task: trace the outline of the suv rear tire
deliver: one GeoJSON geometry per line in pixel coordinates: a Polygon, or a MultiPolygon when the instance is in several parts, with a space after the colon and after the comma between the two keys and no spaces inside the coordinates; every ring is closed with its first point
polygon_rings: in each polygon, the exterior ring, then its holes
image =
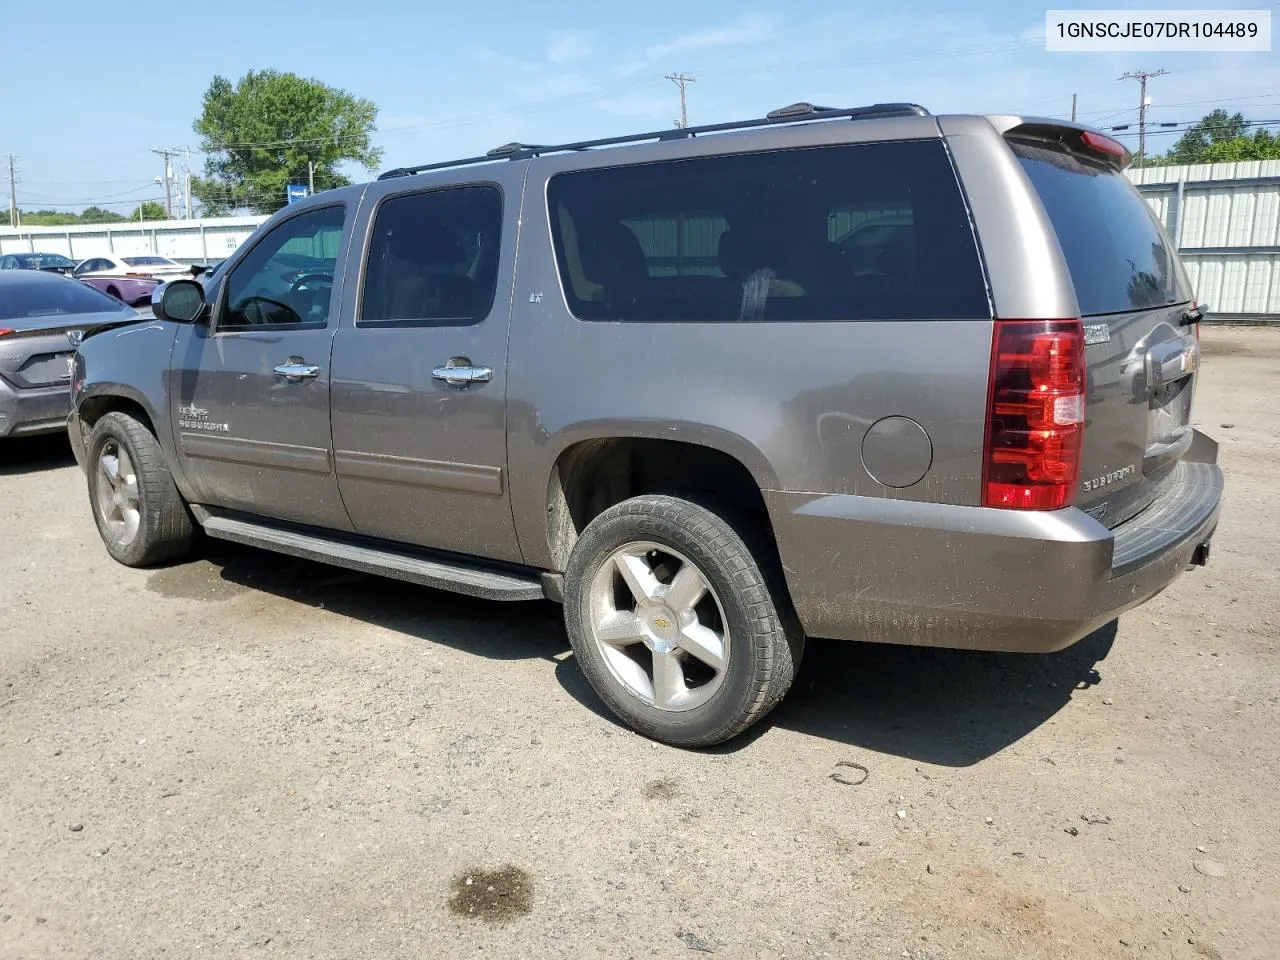
{"type": "Polygon", "coordinates": [[[804,644],[779,577],[766,573],[756,557],[768,557],[762,544],[754,554],[737,530],[713,511],[674,496],[646,495],[627,500],[603,512],[585,528],[572,553],[565,576],[565,620],[573,651],[594,690],[614,713],[635,730],[656,740],[684,747],[708,746],[727,740],[751,726],[773,708],[791,686],[804,644]]]}
{"type": "Polygon", "coordinates": [[[107,551],[117,561],[133,568],[176,559],[190,552],[194,531],[193,519],[174,482],[157,439],[140,421],[126,414],[113,411],[102,416],[93,427],[87,444],[88,484],[94,518],[107,551]]]}

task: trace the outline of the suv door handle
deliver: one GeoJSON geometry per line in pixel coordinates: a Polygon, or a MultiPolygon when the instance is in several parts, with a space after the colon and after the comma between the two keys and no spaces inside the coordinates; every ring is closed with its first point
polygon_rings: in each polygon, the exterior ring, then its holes
{"type": "Polygon", "coordinates": [[[292,382],[318,377],[320,370],[319,366],[306,363],[297,358],[291,358],[288,362],[276,366],[272,369],[275,374],[283,377],[292,382]]]}
{"type": "Polygon", "coordinates": [[[492,368],[471,365],[469,360],[465,358],[453,358],[444,366],[433,368],[432,377],[451,385],[469,385],[473,383],[480,383],[492,381],[492,368]]]}

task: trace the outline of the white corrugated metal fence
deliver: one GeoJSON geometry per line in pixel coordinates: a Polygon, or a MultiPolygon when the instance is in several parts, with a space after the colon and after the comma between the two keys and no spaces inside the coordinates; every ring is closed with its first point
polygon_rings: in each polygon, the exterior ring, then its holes
{"type": "Polygon", "coordinates": [[[224,259],[238,247],[266,217],[241,217],[45,227],[38,226],[16,228],[0,225],[0,255],[23,252],[59,253],[76,260],[105,255],[119,256],[157,254],[185,263],[210,262],[224,259]]]}
{"type": "Polygon", "coordinates": [[[1178,247],[1198,299],[1207,305],[1211,318],[1280,321],[1280,160],[1142,168],[1129,171],[1129,176],[1158,215],[1178,247]]]}

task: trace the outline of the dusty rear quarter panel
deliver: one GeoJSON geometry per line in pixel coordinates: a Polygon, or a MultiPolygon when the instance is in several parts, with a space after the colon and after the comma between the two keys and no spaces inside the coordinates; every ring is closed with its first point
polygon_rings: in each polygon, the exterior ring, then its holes
{"type": "MultiPolygon", "coordinates": [[[[547,183],[558,172],[592,166],[786,147],[939,137],[933,117],[904,120],[831,123],[679,144],[648,145],[639,156],[627,149],[534,160],[526,187],[510,339],[508,411],[513,513],[525,561],[554,569],[547,539],[547,483],[559,454],[579,441],[605,437],[646,437],[715,447],[744,464],[763,490],[977,505],[992,324],[983,320],[869,321],[811,323],[641,323],[580,321],[570,314],[555,264],[546,199],[547,183]],[[924,427],[933,446],[926,476],[911,486],[893,488],[878,482],[863,465],[862,442],[870,426],[887,416],[908,417],[924,427]]],[[[773,515],[775,528],[787,518],[773,515]]]]}

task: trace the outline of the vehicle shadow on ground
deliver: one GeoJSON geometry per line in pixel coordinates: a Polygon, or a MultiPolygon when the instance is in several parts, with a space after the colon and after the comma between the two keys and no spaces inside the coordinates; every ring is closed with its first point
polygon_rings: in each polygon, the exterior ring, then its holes
{"type": "MultiPolygon", "coordinates": [[[[790,694],[762,726],[776,726],[879,752],[937,765],[957,767],[972,765],[998,752],[1038,728],[1070,702],[1074,691],[1102,683],[1097,664],[1108,655],[1117,635],[1118,621],[1113,621],[1069,648],[1054,654],[1023,654],[949,650],[810,639],[802,667],[790,694]]],[[[753,730],[719,749],[729,752],[740,749],[762,733],[753,730]]]]}
{"type": "MultiPolygon", "coordinates": [[[[1118,631],[1114,620],[1068,650],[1044,655],[976,652],[809,640],[797,680],[784,702],[762,722],[715,751],[734,754],[779,727],[868,750],[941,766],[964,767],[988,758],[1042,725],[1069,702],[1074,691],[1102,682],[1096,666],[1108,654],[1118,631]]],[[[202,580],[216,579],[303,603],[471,654],[496,660],[543,659],[554,663],[555,678],[572,697],[604,720],[621,726],[597,697],[569,652],[559,606],[549,603],[500,603],[473,599],[217,541],[206,541],[202,551],[207,562],[163,569],[152,575],[153,590],[182,597],[184,577],[196,596],[202,580]]]]}
{"type": "Polygon", "coordinates": [[[470,654],[497,660],[542,659],[553,661],[570,652],[559,606],[546,601],[509,603],[481,600],[217,540],[205,539],[200,546],[201,562],[156,569],[147,585],[156,592],[176,598],[208,596],[211,578],[315,607],[321,605],[333,613],[390,629],[432,643],[441,643],[470,654]]]}
{"type": "Polygon", "coordinates": [[[76,465],[69,441],[63,433],[0,439],[0,476],[27,474],[76,465]]]}

